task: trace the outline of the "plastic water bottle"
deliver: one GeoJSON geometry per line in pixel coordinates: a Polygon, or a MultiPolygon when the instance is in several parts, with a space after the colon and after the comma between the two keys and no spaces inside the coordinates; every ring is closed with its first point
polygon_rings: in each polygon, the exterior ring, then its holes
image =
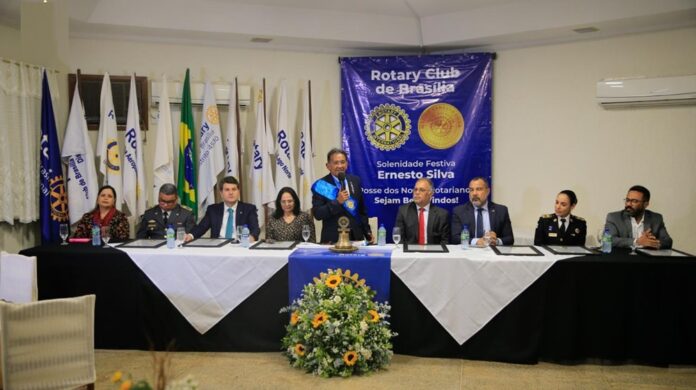
{"type": "Polygon", "coordinates": [[[101,228],[99,224],[93,224],[92,229],[92,245],[95,246],[101,246],[101,228]]]}
{"type": "Polygon", "coordinates": [[[245,224],[242,229],[241,240],[240,239],[241,245],[241,247],[248,248],[250,245],[249,238],[250,232],[248,226],[245,224]]]}
{"type": "Polygon", "coordinates": [[[176,248],[175,236],[175,232],[173,227],[171,224],[167,227],[166,232],[166,242],[167,248],[172,249],[176,248]]]}
{"type": "Polygon", "coordinates": [[[611,253],[612,249],[612,237],[609,231],[609,229],[605,229],[604,233],[602,237],[602,242],[601,251],[604,253],[611,253]]]}
{"type": "Polygon", "coordinates": [[[469,247],[470,235],[468,227],[468,225],[463,225],[460,238],[461,238],[461,249],[468,249],[469,247]]]}
{"type": "Polygon", "coordinates": [[[384,226],[384,224],[380,224],[380,226],[378,230],[378,240],[377,245],[380,246],[385,246],[386,244],[386,229],[384,226]]]}

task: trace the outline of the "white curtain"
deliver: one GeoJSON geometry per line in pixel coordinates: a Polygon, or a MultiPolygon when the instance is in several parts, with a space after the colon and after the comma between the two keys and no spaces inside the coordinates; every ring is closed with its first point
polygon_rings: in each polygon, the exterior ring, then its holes
{"type": "MultiPolygon", "coordinates": [[[[42,68],[32,65],[0,58],[0,222],[14,224],[15,219],[22,223],[36,221],[39,217],[38,197],[39,187],[39,151],[41,128],[41,102],[42,68]]],[[[54,108],[58,97],[58,91],[55,70],[47,72],[54,108]]]]}

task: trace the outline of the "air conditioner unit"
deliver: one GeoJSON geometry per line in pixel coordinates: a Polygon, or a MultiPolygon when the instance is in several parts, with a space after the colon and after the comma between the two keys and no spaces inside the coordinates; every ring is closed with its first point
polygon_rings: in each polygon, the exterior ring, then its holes
{"type": "Polygon", "coordinates": [[[598,103],[606,108],[616,107],[639,106],[696,104],[696,75],[650,78],[608,79],[597,82],[596,95],[598,103]]]}
{"type": "MultiPolygon", "coordinates": [[[[225,106],[229,105],[229,100],[230,84],[212,84],[215,93],[216,103],[220,106],[225,106]]],[[[168,81],[166,85],[169,96],[170,104],[180,104],[183,86],[182,82],[176,81],[168,81]]],[[[205,83],[197,82],[190,83],[191,100],[193,105],[202,105],[205,83]]],[[[238,85],[238,103],[241,108],[245,108],[249,106],[251,101],[251,95],[250,86],[246,85],[238,85]]],[[[164,85],[161,80],[152,80],[150,89],[151,93],[150,103],[155,107],[159,102],[164,85]]]]}

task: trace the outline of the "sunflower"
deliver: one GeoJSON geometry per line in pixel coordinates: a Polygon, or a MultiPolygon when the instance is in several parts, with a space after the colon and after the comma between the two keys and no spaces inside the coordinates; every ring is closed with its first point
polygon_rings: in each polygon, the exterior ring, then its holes
{"type": "Polygon", "coordinates": [[[297,343],[295,346],[294,350],[297,355],[300,356],[304,356],[305,352],[306,349],[304,345],[300,343],[297,343]]]}
{"type": "Polygon", "coordinates": [[[374,323],[378,322],[380,318],[379,314],[377,311],[373,310],[368,310],[368,320],[374,323]]]}
{"type": "Polygon", "coordinates": [[[326,279],[325,284],[329,287],[334,289],[341,283],[341,279],[342,279],[340,275],[331,275],[326,279]]]}
{"type": "Polygon", "coordinates": [[[130,380],[125,380],[120,386],[120,390],[130,390],[132,386],[132,381],[130,380]]]}
{"type": "Polygon", "coordinates": [[[123,374],[121,371],[115,371],[111,378],[112,383],[116,383],[122,380],[123,374]]]}
{"type": "Polygon", "coordinates": [[[299,319],[299,316],[297,311],[295,311],[291,314],[290,323],[292,325],[296,325],[299,319]]]}
{"type": "Polygon", "coordinates": [[[358,357],[358,353],[354,351],[347,351],[343,356],[343,360],[347,366],[353,366],[357,361],[358,357]]]}
{"type": "Polygon", "coordinates": [[[323,311],[315,315],[312,321],[312,327],[317,328],[325,322],[328,318],[328,317],[327,313],[323,312],[323,311]]]}

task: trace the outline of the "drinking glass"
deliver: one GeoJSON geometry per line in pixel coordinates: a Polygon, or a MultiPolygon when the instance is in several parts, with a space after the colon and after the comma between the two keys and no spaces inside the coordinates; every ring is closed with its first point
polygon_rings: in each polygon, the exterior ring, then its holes
{"type": "Polygon", "coordinates": [[[236,225],[236,236],[234,237],[237,242],[241,243],[241,240],[243,227],[242,225],[238,225],[237,227],[236,225]]]}
{"type": "Polygon", "coordinates": [[[596,234],[597,243],[597,247],[601,250],[603,243],[604,228],[603,227],[599,229],[598,230],[596,234]]]}
{"type": "Polygon", "coordinates": [[[485,231],[483,238],[484,246],[489,246],[491,242],[491,233],[488,229],[487,231],[485,231]]]}
{"type": "Polygon", "coordinates": [[[109,247],[110,235],[110,227],[108,226],[102,226],[101,229],[101,237],[104,243],[104,248],[109,247]]]}
{"type": "Polygon", "coordinates": [[[401,239],[401,232],[399,227],[394,227],[392,231],[392,238],[395,244],[396,244],[395,247],[398,248],[398,245],[401,239]]]}
{"type": "Polygon", "coordinates": [[[59,233],[62,240],[61,246],[62,245],[68,245],[67,241],[66,240],[69,234],[69,228],[68,224],[60,224],[59,229],[59,233]]]}
{"type": "Polygon", "coordinates": [[[302,237],[305,243],[307,243],[311,233],[309,225],[303,225],[302,228],[302,237]]]}
{"type": "Polygon", "coordinates": [[[186,232],[184,227],[178,227],[176,231],[176,239],[175,237],[176,245],[177,247],[181,248],[184,242],[185,238],[186,232]]]}

